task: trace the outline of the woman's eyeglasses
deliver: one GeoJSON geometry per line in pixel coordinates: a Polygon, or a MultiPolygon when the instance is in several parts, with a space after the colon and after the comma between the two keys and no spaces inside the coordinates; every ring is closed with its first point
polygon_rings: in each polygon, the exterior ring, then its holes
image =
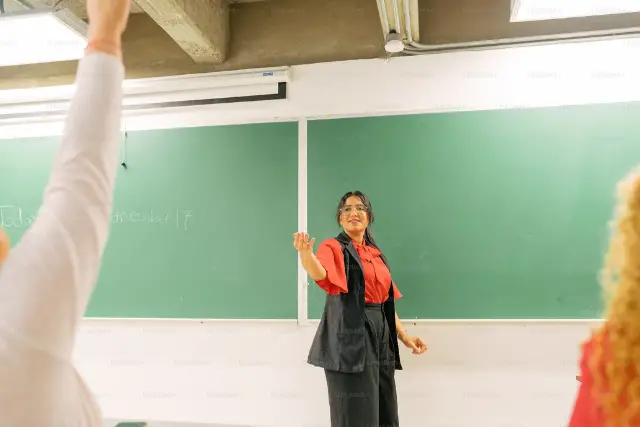
{"type": "Polygon", "coordinates": [[[343,215],[347,215],[351,214],[354,210],[359,214],[366,213],[368,210],[366,206],[362,205],[358,205],[354,207],[350,206],[344,207],[340,210],[343,215]]]}

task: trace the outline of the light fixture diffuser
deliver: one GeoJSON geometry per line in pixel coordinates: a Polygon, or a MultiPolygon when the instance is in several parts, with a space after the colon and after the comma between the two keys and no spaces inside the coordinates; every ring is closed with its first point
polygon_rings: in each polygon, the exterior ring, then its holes
{"type": "Polygon", "coordinates": [[[511,0],[511,22],[537,21],[542,20],[574,18],[583,17],[605,15],[631,13],[640,12],[640,0],[511,0]]]}
{"type": "Polygon", "coordinates": [[[12,14],[0,15],[0,66],[7,66],[75,60],[82,58],[86,44],[86,24],[65,10],[57,12],[49,12],[31,11],[12,14]]]}

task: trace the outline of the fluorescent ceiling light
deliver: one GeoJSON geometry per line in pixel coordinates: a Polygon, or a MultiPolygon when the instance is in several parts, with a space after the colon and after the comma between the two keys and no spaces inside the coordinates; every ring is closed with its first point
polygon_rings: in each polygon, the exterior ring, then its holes
{"type": "Polygon", "coordinates": [[[86,44],[86,24],[65,10],[60,12],[35,12],[31,11],[22,13],[0,15],[0,66],[7,66],[75,60],[82,58],[86,44]]]}
{"type": "MultiPolygon", "coordinates": [[[[385,37],[391,34],[395,33],[401,36],[401,40],[410,36],[410,40],[419,40],[419,18],[418,20],[419,11],[418,0],[377,0],[378,9],[382,26],[382,30],[385,37]],[[407,29],[410,25],[411,30],[411,34],[407,35],[407,29]]],[[[393,46],[396,42],[392,43],[393,49],[397,49],[399,47],[393,46]]]]}
{"type": "Polygon", "coordinates": [[[511,0],[511,22],[534,21],[543,20],[572,18],[602,15],[630,13],[640,12],[640,0],[511,0]]]}

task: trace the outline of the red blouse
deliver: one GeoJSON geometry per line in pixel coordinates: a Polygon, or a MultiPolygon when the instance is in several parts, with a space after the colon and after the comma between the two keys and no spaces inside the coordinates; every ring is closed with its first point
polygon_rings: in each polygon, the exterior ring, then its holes
{"type": "MultiPolygon", "coordinates": [[[[592,337],[583,346],[580,368],[580,385],[576,400],[568,427],[604,427],[605,417],[600,408],[596,405],[598,396],[594,394],[594,379],[589,367],[589,362],[593,355],[594,351],[599,343],[592,337]]],[[[603,358],[606,360],[608,351],[608,342],[605,334],[605,339],[603,340],[604,350],[603,358]]],[[[637,415],[631,425],[636,426],[640,425],[640,414],[637,415]]],[[[629,375],[635,375],[631,371],[629,375]]],[[[600,369],[604,369],[603,365],[600,369]]],[[[606,389],[602,391],[606,393],[606,389]]]]}
{"type": "MultiPolygon", "coordinates": [[[[389,270],[382,260],[380,251],[374,247],[353,243],[361,259],[365,283],[365,303],[383,303],[389,298],[389,287],[393,286],[395,301],[403,296],[393,282],[389,270]]],[[[321,243],[315,255],[327,272],[326,278],[315,283],[331,295],[348,292],[343,253],[340,243],[335,239],[328,239],[321,243]]]]}
{"type": "Polygon", "coordinates": [[[593,352],[595,344],[592,338],[583,345],[583,352],[580,364],[580,384],[576,400],[568,427],[604,427],[604,418],[602,413],[596,407],[593,392],[593,377],[588,366],[589,360],[593,352]]]}

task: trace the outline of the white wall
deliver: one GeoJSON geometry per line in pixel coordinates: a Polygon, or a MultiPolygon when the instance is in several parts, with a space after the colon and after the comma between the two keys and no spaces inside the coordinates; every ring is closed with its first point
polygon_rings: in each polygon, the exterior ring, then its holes
{"type": "MultiPolygon", "coordinates": [[[[304,363],[316,325],[298,326],[293,323],[226,323],[190,321],[114,321],[88,321],[80,336],[77,354],[79,368],[100,398],[106,416],[144,418],[276,427],[328,427],[328,407],[323,372],[304,363]]],[[[569,417],[575,390],[577,344],[586,334],[590,325],[586,323],[455,323],[408,325],[410,331],[423,337],[431,348],[423,356],[414,356],[403,350],[404,370],[397,373],[401,423],[407,427],[529,427],[558,426],[569,417]]]]}
{"type": "MultiPolygon", "coordinates": [[[[308,348],[316,325],[291,322],[219,322],[140,320],[86,320],[78,339],[77,364],[102,402],[105,417],[221,423],[258,426],[328,427],[328,407],[322,371],[305,364],[308,348]]],[[[530,107],[640,100],[640,40],[621,40],[435,55],[425,57],[333,63],[293,67],[289,100],[283,101],[200,108],[159,116],[144,115],[125,119],[127,130],[278,120],[418,112],[530,107]]],[[[403,352],[405,370],[398,373],[401,419],[404,427],[537,427],[562,425],[568,418],[576,387],[575,377],[579,341],[587,335],[593,322],[568,321],[546,322],[422,322],[409,326],[411,333],[423,336],[431,349],[421,358],[403,352]]],[[[60,123],[2,126],[0,138],[60,133],[60,123]]]]}

